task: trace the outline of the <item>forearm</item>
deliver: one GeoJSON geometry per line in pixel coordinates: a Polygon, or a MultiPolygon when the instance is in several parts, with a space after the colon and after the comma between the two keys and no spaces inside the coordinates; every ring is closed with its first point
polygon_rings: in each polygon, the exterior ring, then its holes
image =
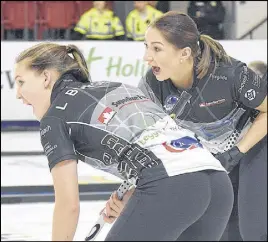
{"type": "Polygon", "coordinates": [[[68,205],[58,204],[56,202],[54,209],[53,220],[52,237],[52,241],[72,241],[74,237],[76,230],[78,222],[79,214],[79,205],[75,208],[68,207],[68,205]]]}
{"type": "Polygon", "coordinates": [[[267,133],[267,113],[260,113],[257,117],[248,131],[243,138],[239,143],[237,146],[242,153],[246,153],[248,151],[264,137],[267,133]]]}

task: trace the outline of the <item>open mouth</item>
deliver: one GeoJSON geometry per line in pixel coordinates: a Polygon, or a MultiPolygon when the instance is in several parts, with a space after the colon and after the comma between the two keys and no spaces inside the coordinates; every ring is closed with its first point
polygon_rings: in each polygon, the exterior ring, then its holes
{"type": "Polygon", "coordinates": [[[161,71],[160,68],[161,67],[153,66],[152,65],[152,70],[154,75],[159,75],[161,71]]]}

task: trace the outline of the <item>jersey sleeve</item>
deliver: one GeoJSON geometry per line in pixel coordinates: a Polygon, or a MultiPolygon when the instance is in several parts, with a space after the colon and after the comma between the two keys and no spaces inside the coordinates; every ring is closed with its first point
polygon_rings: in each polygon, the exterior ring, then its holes
{"type": "Polygon", "coordinates": [[[58,118],[54,117],[46,117],[40,121],[40,133],[41,141],[46,157],[47,155],[50,171],[58,163],[65,160],[78,160],[74,148],[73,141],[71,140],[68,128],[66,123],[62,120],[58,118]]]}
{"type": "Polygon", "coordinates": [[[233,90],[234,96],[237,102],[243,103],[246,106],[254,109],[260,105],[264,100],[267,95],[267,75],[264,75],[262,78],[249,68],[244,63],[240,63],[238,67],[236,69],[234,75],[233,90]]]}

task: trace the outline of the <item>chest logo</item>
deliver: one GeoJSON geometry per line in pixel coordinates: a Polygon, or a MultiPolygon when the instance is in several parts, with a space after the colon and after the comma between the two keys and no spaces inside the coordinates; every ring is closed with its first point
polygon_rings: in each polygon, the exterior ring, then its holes
{"type": "Polygon", "coordinates": [[[179,97],[174,95],[171,95],[167,97],[164,104],[164,109],[168,112],[172,110],[175,105],[178,101],[179,97]]]}
{"type": "Polygon", "coordinates": [[[256,95],[256,91],[253,89],[248,90],[245,94],[245,98],[246,98],[251,101],[251,100],[255,99],[256,95]]]}
{"type": "Polygon", "coordinates": [[[163,146],[170,152],[174,152],[178,153],[183,152],[187,150],[191,150],[197,148],[203,148],[202,144],[200,143],[195,139],[188,136],[184,137],[178,139],[170,141],[172,142],[167,142],[163,143],[163,146]]]}
{"type": "Polygon", "coordinates": [[[200,107],[208,107],[221,104],[225,102],[227,100],[225,99],[220,99],[220,100],[209,102],[204,102],[199,104],[200,107]]]}

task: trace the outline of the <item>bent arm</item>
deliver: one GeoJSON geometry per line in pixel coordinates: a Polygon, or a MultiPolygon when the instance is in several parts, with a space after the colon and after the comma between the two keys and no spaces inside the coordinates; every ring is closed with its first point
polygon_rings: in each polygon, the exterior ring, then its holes
{"type": "Polygon", "coordinates": [[[52,241],[72,241],[74,237],[78,222],[79,216],[79,191],[78,184],[77,165],[77,161],[73,160],[66,160],[62,161],[53,167],[52,171],[51,171],[53,179],[55,194],[55,202],[53,218],[52,235],[52,241]]]}
{"type": "Polygon", "coordinates": [[[259,105],[256,109],[260,111],[259,115],[257,117],[254,121],[252,125],[241,141],[239,142],[237,146],[242,153],[246,153],[248,151],[255,145],[266,135],[267,135],[267,95],[261,105],[259,105]]]}
{"type": "Polygon", "coordinates": [[[234,95],[237,101],[243,104],[247,107],[251,109],[259,110],[260,112],[259,114],[248,131],[237,145],[237,146],[242,153],[246,153],[248,151],[264,137],[267,133],[267,72],[262,78],[255,73],[251,70],[244,64],[240,63],[237,68],[235,72],[234,89],[234,95]]]}
{"type": "Polygon", "coordinates": [[[79,214],[79,191],[78,186],[77,163],[77,155],[76,155],[73,142],[71,138],[71,127],[63,120],[55,116],[50,115],[43,118],[40,123],[40,130],[41,142],[49,163],[49,167],[52,175],[55,193],[55,202],[53,218],[52,235],[52,241],[69,241],[73,240],[77,225],[79,214]]]}

